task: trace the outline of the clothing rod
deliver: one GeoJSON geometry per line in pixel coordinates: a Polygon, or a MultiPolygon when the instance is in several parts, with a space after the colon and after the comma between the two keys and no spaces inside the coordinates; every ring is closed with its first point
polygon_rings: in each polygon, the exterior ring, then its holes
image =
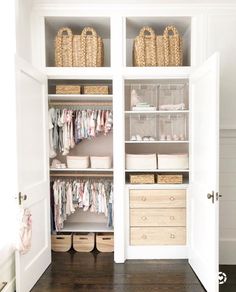
{"type": "Polygon", "coordinates": [[[55,173],[51,173],[50,176],[53,177],[113,177],[113,174],[109,173],[108,174],[100,173],[102,174],[96,173],[70,173],[72,174],[65,173],[61,173],[59,174],[55,173]]]}
{"type": "Polygon", "coordinates": [[[49,102],[49,105],[62,106],[112,106],[112,102],[49,102]]]}

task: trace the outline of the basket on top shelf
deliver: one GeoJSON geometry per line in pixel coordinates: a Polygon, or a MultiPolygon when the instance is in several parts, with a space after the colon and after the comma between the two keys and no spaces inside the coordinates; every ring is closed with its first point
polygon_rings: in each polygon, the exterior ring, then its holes
{"type": "Polygon", "coordinates": [[[80,94],[81,92],[81,86],[79,85],[56,85],[56,94],[80,94]]]}
{"type": "Polygon", "coordinates": [[[167,26],[164,31],[163,35],[156,35],[154,31],[151,27],[144,26],[140,31],[138,36],[134,39],[133,54],[133,60],[134,66],[140,66],[138,67],[149,66],[183,66],[183,40],[177,29],[173,26],[167,26]]]}
{"type": "Polygon", "coordinates": [[[59,30],[55,39],[55,65],[58,67],[99,67],[103,66],[104,60],[104,48],[103,41],[101,37],[97,35],[96,31],[91,27],[85,27],[82,31],[81,35],[73,35],[72,30],[66,27],[64,27],[59,30]]]}
{"type": "Polygon", "coordinates": [[[83,92],[85,94],[94,94],[107,95],[109,94],[109,90],[108,86],[102,85],[86,85],[85,87],[84,85],[83,92]]]}

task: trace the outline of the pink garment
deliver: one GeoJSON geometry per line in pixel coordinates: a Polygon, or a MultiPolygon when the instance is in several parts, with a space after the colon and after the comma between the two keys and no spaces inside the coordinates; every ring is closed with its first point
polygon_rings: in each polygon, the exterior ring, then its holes
{"type": "Polygon", "coordinates": [[[22,255],[27,253],[31,248],[32,230],[32,217],[31,213],[29,209],[24,209],[22,212],[21,217],[22,215],[21,222],[19,237],[19,245],[18,247],[19,251],[22,255]]]}

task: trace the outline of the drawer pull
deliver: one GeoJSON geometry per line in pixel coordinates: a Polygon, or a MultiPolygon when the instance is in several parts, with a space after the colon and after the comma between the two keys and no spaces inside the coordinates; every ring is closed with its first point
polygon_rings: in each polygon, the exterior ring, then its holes
{"type": "Polygon", "coordinates": [[[174,239],[175,238],[175,234],[170,234],[170,238],[174,239]]]}
{"type": "Polygon", "coordinates": [[[174,216],[170,216],[170,220],[175,220],[175,217],[174,216]]]}
{"type": "Polygon", "coordinates": [[[176,197],[172,196],[168,198],[170,199],[168,200],[174,201],[176,199],[174,198],[176,197]]]}
{"type": "Polygon", "coordinates": [[[141,218],[143,221],[147,220],[147,217],[146,216],[142,216],[141,218]]]}
{"type": "Polygon", "coordinates": [[[147,239],[147,235],[144,234],[140,237],[143,239],[147,239]]]}
{"type": "Polygon", "coordinates": [[[142,201],[146,201],[148,199],[144,196],[142,196],[141,199],[142,201]]]}

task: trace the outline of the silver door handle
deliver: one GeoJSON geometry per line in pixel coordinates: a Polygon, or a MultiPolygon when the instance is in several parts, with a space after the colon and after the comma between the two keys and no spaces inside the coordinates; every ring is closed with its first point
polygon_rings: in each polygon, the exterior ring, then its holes
{"type": "Polygon", "coordinates": [[[207,196],[208,199],[212,199],[212,203],[214,204],[214,191],[211,192],[213,193],[208,193],[207,196]]]}
{"type": "Polygon", "coordinates": [[[22,204],[22,200],[23,201],[27,200],[27,195],[24,195],[20,192],[19,191],[18,198],[18,202],[20,206],[22,204]]]}

